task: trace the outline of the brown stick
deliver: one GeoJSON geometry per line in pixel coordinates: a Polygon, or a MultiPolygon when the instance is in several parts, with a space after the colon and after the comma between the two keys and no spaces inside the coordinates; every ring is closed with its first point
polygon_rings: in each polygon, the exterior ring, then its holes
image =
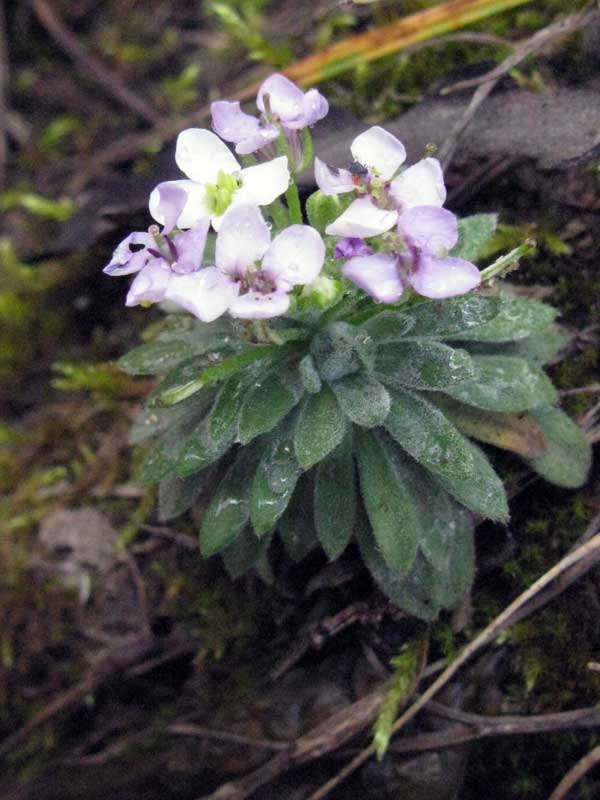
{"type": "Polygon", "coordinates": [[[551,794],[549,800],[564,800],[572,788],[594,767],[600,762],[600,746],[597,746],[582,758],[563,778],[551,794]]]}
{"type": "Polygon", "coordinates": [[[0,0],[0,190],[4,187],[6,175],[7,157],[7,108],[6,95],[8,87],[9,67],[8,60],[6,28],[6,17],[3,0],[0,0]]]}
{"type": "Polygon", "coordinates": [[[159,124],[160,118],[153,108],[137,93],[131,91],[120,78],[115,75],[98,60],[88,53],[75,36],[58,17],[47,0],[32,0],[32,4],[38,20],[67,55],[99,86],[120,104],[129,110],[133,110],[146,121],[154,126],[159,124]]]}

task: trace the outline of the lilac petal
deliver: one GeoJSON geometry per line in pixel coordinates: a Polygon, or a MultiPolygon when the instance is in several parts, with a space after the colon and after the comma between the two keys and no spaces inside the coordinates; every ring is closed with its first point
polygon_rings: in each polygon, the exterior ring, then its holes
{"type": "Polygon", "coordinates": [[[178,135],[176,146],[175,160],[180,170],[190,179],[204,184],[216,182],[220,171],[230,174],[234,174],[240,170],[240,165],[225,143],[214,133],[206,129],[191,128],[183,131],[178,135]]]}
{"type": "Polygon", "coordinates": [[[344,237],[355,237],[364,238],[378,235],[389,230],[396,224],[398,217],[397,212],[378,208],[369,197],[354,200],[345,212],[325,229],[326,234],[344,237]]]}
{"type": "Polygon", "coordinates": [[[134,273],[140,270],[151,257],[147,252],[146,248],[154,243],[152,236],[145,232],[133,232],[123,239],[115,249],[109,263],[103,270],[104,273],[113,276],[120,276],[134,273]],[[130,247],[143,245],[143,250],[132,251],[130,247]]]}
{"type": "Polygon", "coordinates": [[[352,156],[356,161],[385,180],[390,180],[406,158],[406,151],[403,144],[394,136],[379,126],[373,126],[356,137],[351,146],[352,156]]]}
{"type": "Polygon", "coordinates": [[[402,210],[406,210],[415,206],[425,205],[430,206],[442,206],[447,198],[442,169],[438,160],[433,158],[425,158],[408,168],[390,183],[390,194],[402,210]]]}
{"type": "Polygon", "coordinates": [[[460,258],[439,258],[424,252],[419,258],[415,269],[407,278],[412,287],[419,294],[434,299],[442,299],[461,295],[477,287],[481,281],[480,272],[476,266],[460,258]]]}
{"type": "Polygon", "coordinates": [[[318,232],[312,227],[305,225],[292,225],[287,228],[277,235],[265,253],[262,264],[262,269],[275,279],[278,286],[290,289],[295,285],[310,283],[319,275],[325,259],[325,246],[318,232]]]}
{"type": "Polygon", "coordinates": [[[215,267],[208,267],[185,275],[173,274],[165,295],[165,299],[177,304],[204,322],[210,322],[216,319],[224,313],[235,299],[239,291],[239,284],[230,277],[225,275],[215,267]]]}
{"type": "Polygon", "coordinates": [[[235,152],[241,155],[245,155],[253,153],[266,147],[278,138],[279,132],[275,126],[269,125],[260,128],[254,133],[246,137],[235,146],[235,152]]]}
{"type": "Polygon", "coordinates": [[[343,169],[333,169],[326,164],[316,156],[314,165],[315,173],[315,180],[318,187],[324,195],[335,195],[352,191],[356,188],[350,171],[343,169]]]}
{"type": "Polygon", "coordinates": [[[231,304],[229,310],[231,316],[244,319],[267,319],[285,314],[289,308],[290,302],[289,295],[284,291],[279,290],[265,294],[254,291],[250,291],[243,295],[237,297],[231,304]]]}
{"type": "Polygon", "coordinates": [[[178,274],[185,274],[190,273],[198,269],[201,265],[206,243],[207,235],[210,222],[208,218],[204,218],[197,225],[185,232],[178,235],[175,239],[175,244],[177,252],[177,259],[172,265],[172,270],[178,274]]]}
{"type": "Polygon", "coordinates": [[[260,127],[259,119],[242,111],[239,102],[217,101],[211,104],[212,125],[215,132],[224,140],[236,144],[255,134],[260,127]]]}
{"type": "Polygon", "coordinates": [[[285,119],[281,118],[282,123],[286,128],[298,130],[313,125],[326,116],[329,110],[329,104],[325,97],[316,89],[310,89],[303,96],[300,114],[294,119],[285,119]]]}
{"type": "Polygon", "coordinates": [[[350,259],[342,268],[343,275],[376,300],[387,304],[396,302],[401,296],[403,292],[403,284],[397,269],[397,258],[390,254],[375,254],[370,256],[361,256],[350,259]]]}
{"type": "Polygon", "coordinates": [[[369,247],[363,239],[355,237],[349,237],[339,241],[336,245],[333,252],[333,257],[337,259],[344,258],[348,259],[357,256],[373,255],[373,251],[371,247],[369,247]]]}
{"type": "Polygon", "coordinates": [[[159,224],[166,224],[166,218],[162,212],[161,201],[161,196],[164,192],[164,187],[173,186],[184,191],[186,195],[186,203],[176,222],[177,226],[181,228],[191,228],[204,218],[209,216],[209,208],[204,185],[191,180],[177,180],[160,183],[151,193],[149,201],[149,209],[152,216],[159,224]]]}
{"type": "Polygon", "coordinates": [[[162,233],[166,235],[170,233],[176,225],[182,212],[187,204],[188,196],[186,191],[180,186],[173,182],[165,182],[156,187],[159,197],[157,210],[164,220],[164,228],[162,233]]]}
{"type": "Polygon", "coordinates": [[[134,306],[145,302],[152,303],[160,302],[165,299],[165,295],[172,273],[166,261],[160,258],[154,258],[148,262],[138,274],[132,283],[126,298],[126,306],[134,306]]]}
{"type": "Polygon", "coordinates": [[[438,256],[452,249],[458,240],[458,228],[456,216],[447,210],[436,206],[416,206],[400,215],[398,222],[398,232],[406,238],[408,242],[419,249],[438,256]]]}
{"type": "Polygon", "coordinates": [[[223,217],[220,225],[216,243],[215,261],[218,268],[231,275],[242,276],[248,267],[262,258],[270,244],[270,232],[257,206],[239,205],[229,209],[223,217]]]}
{"type": "Polygon", "coordinates": [[[263,82],[259,89],[256,102],[257,106],[261,112],[265,112],[264,96],[269,95],[269,105],[271,112],[277,116],[284,124],[289,120],[295,120],[302,114],[304,95],[303,91],[283,75],[277,73],[272,75],[263,82]]]}

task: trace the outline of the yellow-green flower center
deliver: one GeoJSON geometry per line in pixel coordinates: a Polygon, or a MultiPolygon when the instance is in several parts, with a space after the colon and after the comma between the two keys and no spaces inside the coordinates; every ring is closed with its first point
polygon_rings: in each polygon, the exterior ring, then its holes
{"type": "Polygon", "coordinates": [[[218,174],[216,183],[212,184],[206,184],[205,186],[209,208],[212,214],[216,216],[220,216],[226,211],[230,204],[234,192],[238,189],[240,184],[238,179],[232,175],[220,170],[218,174]]]}

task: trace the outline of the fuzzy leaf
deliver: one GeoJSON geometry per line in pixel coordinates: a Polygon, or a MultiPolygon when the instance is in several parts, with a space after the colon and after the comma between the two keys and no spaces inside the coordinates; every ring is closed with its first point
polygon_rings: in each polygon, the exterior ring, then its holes
{"type": "Polygon", "coordinates": [[[258,458],[255,448],[249,447],[241,450],[233,464],[229,469],[219,485],[203,517],[200,532],[201,555],[210,556],[221,551],[235,539],[248,522],[250,513],[249,494],[258,458]]]}
{"type": "Polygon", "coordinates": [[[270,488],[267,471],[269,466],[261,463],[255,474],[250,496],[250,517],[255,534],[259,537],[271,530],[286,509],[295,489],[296,480],[290,480],[283,492],[275,492],[270,488]]]}
{"type": "Polygon", "coordinates": [[[362,372],[353,374],[332,383],[331,386],[342,410],[350,420],[363,427],[373,427],[382,423],[387,417],[390,406],[390,397],[383,385],[373,377],[362,372]]]}
{"type": "Polygon", "coordinates": [[[377,346],[401,340],[409,333],[415,324],[414,318],[407,313],[395,311],[386,311],[378,314],[360,325],[360,329],[374,340],[377,346]]]}
{"type": "Polygon", "coordinates": [[[139,444],[165,432],[173,425],[189,420],[193,422],[199,420],[207,411],[215,395],[211,389],[207,390],[173,408],[145,408],[137,415],[129,432],[128,440],[130,444],[139,444]]]}
{"type": "Polygon", "coordinates": [[[508,516],[508,507],[503,485],[483,453],[460,433],[441,410],[419,396],[406,392],[394,390],[391,407],[385,426],[403,449],[433,474],[449,493],[470,509],[494,520],[506,520],[508,516]]]}
{"type": "Polygon", "coordinates": [[[205,487],[209,474],[205,472],[197,472],[186,477],[172,476],[160,481],[158,495],[158,513],[160,521],[168,521],[181,515],[189,509],[198,495],[205,487]]]}
{"type": "Polygon", "coordinates": [[[413,566],[405,576],[396,572],[387,565],[376,545],[368,525],[364,520],[356,526],[356,535],[362,556],[375,581],[383,592],[402,609],[425,621],[431,621],[437,617],[441,609],[446,608],[450,609],[459,604],[463,597],[470,588],[474,573],[474,550],[472,526],[468,513],[454,504],[455,513],[453,531],[454,535],[449,539],[450,547],[446,569],[438,570],[422,553],[418,553],[413,566]]]}
{"type": "Polygon", "coordinates": [[[320,461],[339,445],[343,438],[346,427],[346,420],[331,390],[326,387],[320,393],[309,395],[304,401],[299,414],[294,441],[295,454],[303,469],[307,470],[320,461]]]}
{"type": "Polygon", "coordinates": [[[513,414],[484,411],[465,405],[450,398],[440,396],[436,398],[436,403],[461,432],[480,441],[515,453],[524,457],[533,457],[541,455],[548,449],[548,443],[542,430],[530,414],[513,414]]]}
{"type": "Polygon", "coordinates": [[[451,256],[461,258],[471,262],[475,262],[491,239],[496,229],[498,222],[498,214],[477,214],[460,219],[458,224],[459,240],[452,252],[451,256]]]}
{"type": "Polygon", "coordinates": [[[460,297],[437,301],[422,301],[410,309],[410,315],[414,320],[414,324],[406,335],[406,339],[421,339],[425,338],[442,339],[461,339],[472,329],[477,329],[482,325],[488,323],[497,317],[501,307],[501,300],[497,297],[488,297],[472,293],[460,297]]]}
{"type": "Polygon", "coordinates": [[[535,409],[531,414],[542,430],[548,442],[548,450],[540,456],[528,460],[529,465],[544,478],[555,485],[566,488],[577,488],[586,482],[591,463],[591,447],[580,428],[562,411],[553,407],[535,409]]]}
{"type": "Polygon", "coordinates": [[[472,382],[458,385],[443,387],[446,393],[466,404],[488,410],[502,412],[517,412],[551,404],[556,400],[556,391],[548,377],[540,370],[520,358],[498,355],[473,356],[472,360],[476,373],[475,378],[472,382]]]}
{"type": "Polygon", "coordinates": [[[468,341],[505,342],[523,339],[545,328],[552,323],[557,313],[556,309],[539,302],[519,297],[503,297],[498,299],[500,303],[498,313],[493,319],[480,325],[471,327],[453,338],[462,341],[468,341]]]}
{"type": "Polygon", "coordinates": [[[501,355],[519,357],[524,359],[534,366],[540,367],[552,361],[557,354],[568,344],[570,336],[556,324],[552,324],[519,341],[502,343],[474,342],[464,342],[460,345],[475,355],[501,355]]]}
{"type": "Polygon", "coordinates": [[[364,340],[366,336],[360,336],[355,328],[344,322],[336,322],[331,324],[314,338],[311,344],[311,354],[319,374],[323,380],[332,381],[357,372],[362,367],[358,352],[358,344],[360,339],[364,340]]]}
{"type": "Polygon", "coordinates": [[[143,484],[156,483],[176,473],[180,456],[190,435],[197,423],[195,419],[187,417],[179,420],[168,429],[149,450],[140,468],[137,478],[143,484]]]}
{"type": "Polygon", "coordinates": [[[148,405],[162,407],[166,404],[162,400],[170,393],[189,383],[200,372],[211,363],[206,354],[201,354],[182,361],[168,373],[164,379],[151,391],[148,397],[148,405]]]}
{"type": "Polygon", "coordinates": [[[473,380],[476,373],[470,356],[465,350],[455,349],[436,341],[400,342],[384,346],[378,353],[375,364],[375,374],[384,384],[400,388],[405,387],[429,390],[442,389],[449,389],[473,380]]]}
{"type": "Polygon", "coordinates": [[[259,378],[249,390],[244,400],[241,410],[239,428],[239,439],[244,445],[261,434],[272,430],[294,407],[302,397],[303,389],[298,377],[297,370],[291,367],[275,369],[259,378]]]}
{"type": "Polygon", "coordinates": [[[314,527],[312,510],[313,498],[312,483],[303,476],[299,481],[291,501],[285,513],[279,521],[278,526],[279,535],[290,558],[295,562],[299,562],[315,549],[318,543],[314,527]]]}
{"type": "Polygon", "coordinates": [[[411,493],[396,468],[386,444],[372,433],[356,430],[355,451],[359,468],[361,491],[376,542],[388,566],[399,573],[404,573],[410,568],[416,556],[419,540],[422,535],[421,521],[411,493]]]}
{"type": "Polygon", "coordinates": [[[209,427],[210,415],[195,426],[188,436],[183,448],[181,449],[177,467],[177,475],[186,476],[203,469],[221,458],[233,442],[233,433],[226,435],[217,441],[211,436],[209,427]]]}
{"type": "Polygon", "coordinates": [[[346,548],[352,536],[355,516],[356,502],[355,470],[352,452],[351,437],[347,436],[342,444],[317,465],[315,481],[314,500],[315,525],[319,540],[329,559],[333,560],[339,557],[346,548]]]}
{"type": "Polygon", "coordinates": [[[247,526],[233,542],[222,550],[221,555],[225,568],[233,581],[252,569],[256,567],[268,549],[271,537],[266,536],[259,539],[247,526]]]}

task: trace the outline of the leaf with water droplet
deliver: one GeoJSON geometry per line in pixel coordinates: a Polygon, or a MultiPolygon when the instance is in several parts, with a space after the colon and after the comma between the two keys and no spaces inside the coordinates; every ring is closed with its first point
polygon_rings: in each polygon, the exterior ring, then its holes
{"type": "Polygon", "coordinates": [[[249,495],[259,455],[255,447],[246,447],[241,450],[219,485],[203,517],[200,532],[200,541],[201,551],[204,556],[211,556],[221,551],[237,537],[249,520],[250,508],[249,495]]]}
{"type": "Polygon", "coordinates": [[[372,376],[362,372],[346,376],[340,380],[330,383],[342,410],[350,420],[363,427],[372,427],[382,424],[386,418],[390,407],[390,398],[388,392],[378,380],[372,376]]]}
{"type": "Polygon", "coordinates": [[[250,498],[250,513],[252,526],[256,535],[261,536],[272,529],[286,509],[294,491],[297,477],[288,482],[284,491],[275,492],[269,487],[268,472],[268,464],[261,464],[256,472],[252,486],[250,498]]]}
{"type": "Polygon", "coordinates": [[[334,560],[339,557],[349,544],[353,531],[356,507],[355,469],[352,451],[352,440],[349,434],[340,445],[318,464],[315,479],[314,502],[315,525],[319,540],[329,559],[334,560]]]}
{"type": "Polygon", "coordinates": [[[334,395],[330,389],[326,387],[318,394],[309,395],[304,401],[299,414],[294,441],[294,446],[297,459],[303,468],[307,470],[320,461],[339,445],[343,438],[346,427],[345,417],[338,404],[334,395]]]}
{"type": "Polygon", "coordinates": [[[410,315],[415,322],[405,336],[407,340],[428,338],[439,339],[459,339],[472,328],[476,328],[494,319],[498,314],[501,307],[501,300],[497,297],[491,297],[475,294],[469,294],[459,297],[436,301],[423,300],[410,308],[410,315]]]}
{"type": "Polygon", "coordinates": [[[422,538],[421,522],[412,495],[396,469],[385,440],[373,433],[356,429],[354,447],[359,469],[361,492],[375,539],[387,564],[395,571],[405,573],[413,563],[417,553],[419,539],[422,538]]]}
{"type": "Polygon", "coordinates": [[[382,382],[390,386],[400,388],[405,387],[430,390],[441,389],[467,383],[475,378],[475,370],[470,356],[465,350],[455,349],[436,341],[398,342],[383,346],[378,352],[375,364],[374,373],[382,382]]]}
{"type": "Polygon", "coordinates": [[[466,404],[493,411],[506,412],[519,412],[554,403],[557,396],[556,391],[548,377],[540,370],[522,359],[499,355],[482,355],[471,357],[475,373],[474,381],[461,385],[450,385],[442,387],[446,393],[466,404]]]}
{"type": "Polygon", "coordinates": [[[239,428],[239,440],[244,444],[250,441],[260,434],[270,431],[291,411],[301,398],[304,391],[295,366],[280,367],[259,378],[249,390],[246,396],[241,410],[239,428]]]}
{"type": "Polygon", "coordinates": [[[461,434],[440,409],[418,395],[406,391],[394,390],[389,414],[384,425],[402,448],[427,469],[444,488],[468,508],[492,519],[505,521],[508,517],[508,509],[505,491],[502,483],[482,451],[461,434]]]}
{"type": "Polygon", "coordinates": [[[471,327],[455,336],[445,338],[454,338],[460,341],[472,341],[505,342],[523,339],[549,326],[557,315],[557,310],[546,304],[520,297],[502,297],[496,298],[499,302],[498,314],[491,320],[471,327]]]}

